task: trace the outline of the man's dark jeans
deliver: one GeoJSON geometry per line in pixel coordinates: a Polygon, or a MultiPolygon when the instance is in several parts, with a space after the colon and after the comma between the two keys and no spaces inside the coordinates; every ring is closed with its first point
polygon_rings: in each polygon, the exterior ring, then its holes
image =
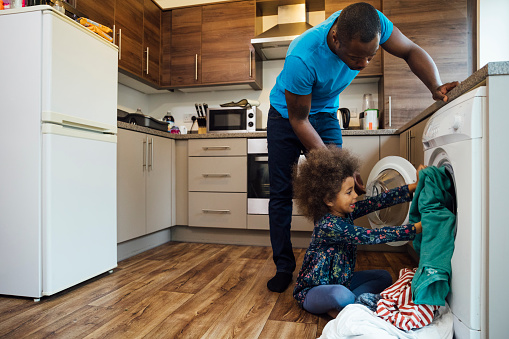
{"type": "MultiPolygon", "coordinates": [[[[288,119],[283,118],[271,105],[268,115],[267,129],[270,194],[269,210],[270,230],[270,236],[273,253],[273,258],[278,272],[294,273],[296,265],[292,248],[290,228],[291,228],[293,190],[292,185],[292,169],[297,162],[301,153],[307,151],[294,132],[288,119]]],[[[341,131],[336,114],[330,113],[318,113],[309,116],[309,120],[325,144],[331,143],[341,147],[342,143],[341,131]]]]}

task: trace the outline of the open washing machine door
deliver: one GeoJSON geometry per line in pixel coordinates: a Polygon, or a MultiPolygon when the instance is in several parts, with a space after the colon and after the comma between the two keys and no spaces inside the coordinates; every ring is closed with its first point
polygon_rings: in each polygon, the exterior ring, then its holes
{"type": "MultiPolygon", "coordinates": [[[[388,156],[376,163],[369,175],[366,187],[366,197],[375,196],[387,190],[416,182],[416,170],[412,164],[404,158],[396,156],[388,156]]],[[[368,214],[369,223],[372,228],[379,228],[387,226],[397,226],[406,224],[409,220],[409,212],[411,201],[405,203],[396,205],[368,214]]],[[[393,246],[400,246],[406,244],[408,241],[399,241],[386,244],[393,246]]]]}

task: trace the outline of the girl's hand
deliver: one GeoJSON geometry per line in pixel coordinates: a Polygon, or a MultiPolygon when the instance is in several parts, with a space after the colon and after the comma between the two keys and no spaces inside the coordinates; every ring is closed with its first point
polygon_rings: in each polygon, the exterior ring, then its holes
{"type": "Polygon", "coordinates": [[[422,233],[422,223],[420,222],[418,222],[414,224],[415,228],[416,228],[416,232],[417,234],[422,233]]]}
{"type": "Polygon", "coordinates": [[[427,167],[422,164],[418,166],[416,173],[416,182],[408,185],[408,188],[410,192],[411,193],[415,192],[415,190],[418,184],[419,178],[419,171],[427,167]]]}

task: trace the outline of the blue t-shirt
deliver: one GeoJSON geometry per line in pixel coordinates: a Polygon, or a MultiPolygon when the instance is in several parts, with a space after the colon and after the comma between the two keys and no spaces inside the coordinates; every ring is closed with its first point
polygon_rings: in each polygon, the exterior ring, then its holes
{"type": "MultiPolygon", "coordinates": [[[[289,118],[285,96],[285,89],[297,95],[307,95],[312,93],[312,97],[310,114],[325,112],[336,113],[339,106],[339,95],[351,82],[360,71],[352,70],[335,54],[329,48],[327,42],[327,34],[341,11],[337,11],[322,23],[308,30],[294,40],[289,47],[283,69],[276,79],[276,83],[270,94],[271,105],[285,118],[289,118]]],[[[377,11],[380,19],[381,29],[380,44],[386,42],[393,30],[393,25],[383,13],[377,11]]]]}

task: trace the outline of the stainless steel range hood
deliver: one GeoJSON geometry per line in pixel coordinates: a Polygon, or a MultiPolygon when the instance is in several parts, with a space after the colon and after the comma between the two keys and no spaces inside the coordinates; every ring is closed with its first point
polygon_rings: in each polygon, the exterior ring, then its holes
{"type": "Polygon", "coordinates": [[[289,45],[295,38],[313,26],[312,26],[306,22],[306,11],[305,4],[298,4],[294,5],[278,6],[278,23],[277,25],[262,33],[251,40],[251,43],[254,47],[257,53],[261,56],[263,60],[271,60],[284,59],[289,45]]]}

